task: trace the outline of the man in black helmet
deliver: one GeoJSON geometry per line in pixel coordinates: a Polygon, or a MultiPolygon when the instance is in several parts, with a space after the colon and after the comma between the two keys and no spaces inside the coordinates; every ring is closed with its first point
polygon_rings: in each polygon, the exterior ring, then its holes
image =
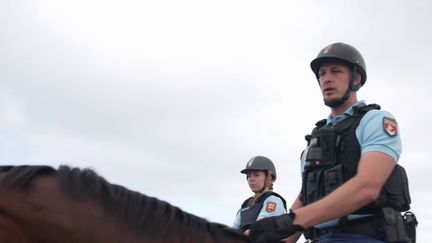
{"type": "Polygon", "coordinates": [[[233,227],[241,230],[248,234],[249,226],[254,222],[263,218],[278,215],[286,214],[286,200],[281,196],[273,191],[273,184],[277,177],[275,166],[269,158],[262,156],[253,156],[247,163],[245,168],[239,172],[246,175],[247,182],[254,195],[245,200],[242,204],[240,209],[237,213],[233,226],[233,227]]]}
{"type": "Polygon", "coordinates": [[[357,92],[365,83],[367,78],[365,60],[354,47],[343,43],[335,43],[323,48],[310,65],[316,77],[323,96],[324,104],[330,108],[330,115],[317,123],[311,134],[306,136],[307,146],[301,155],[302,167],[302,189],[292,206],[289,214],[264,219],[251,226],[251,238],[256,242],[266,242],[291,236],[286,242],[296,242],[303,231],[308,239],[324,242],[374,242],[409,242],[400,220],[400,212],[409,209],[410,200],[406,180],[394,180],[394,185],[387,185],[388,178],[406,178],[405,171],[400,166],[396,166],[402,149],[398,125],[392,115],[374,104],[368,105],[363,101],[357,101],[357,92]],[[391,214],[396,223],[387,229],[382,222],[391,214]],[[391,189],[403,196],[397,197],[388,196],[391,189]]]}

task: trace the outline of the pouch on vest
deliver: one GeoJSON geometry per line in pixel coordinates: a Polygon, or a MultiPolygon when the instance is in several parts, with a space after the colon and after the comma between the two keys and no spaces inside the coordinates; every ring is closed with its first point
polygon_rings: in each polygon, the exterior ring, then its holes
{"type": "Polygon", "coordinates": [[[404,213],[403,218],[405,226],[405,227],[408,237],[411,241],[411,243],[415,243],[416,241],[416,228],[418,224],[418,222],[415,215],[411,212],[409,211],[404,213]]]}
{"type": "Polygon", "coordinates": [[[401,165],[397,164],[386,182],[378,199],[376,203],[379,206],[389,206],[401,212],[406,211],[410,209],[411,198],[410,197],[408,183],[408,178],[405,170],[401,165]]]}
{"type": "Polygon", "coordinates": [[[306,161],[305,170],[309,170],[320,166],[322,158],[322,151],[317,137],[315,137],[310,139],[307,154],[306,161]]]}
{"type": "Polygon", "coordinates": [[[337,133],[337,132],[335,128],[327,127],[322,127],[322,128],[318,130],[318,135],[320,139],[319,144],[320,142],[321,150],[322,162],[324,166],[336,164],[337,160],[338,149],[340,141],[340,137],[337,133]]]}
{"type": "Polygon", "coordinates": [[[329,194],[343,183],[342,163],[338,165],[330,168],[324,171],[323,175],[324,177],[324,195],[328,195],[329,194]]]}
{"type": "Polygon", "coordinates": [[[411,241],[408,237],[405,227],[404,221],[401,213],[397,211],[390,207],[384,207],[380,209],[381,222],[381,226],[383,230],[384,234],[384,240],[389,243],[411,243],[411,241]]]}
{"type": "Polygon", "coordinates": [[[306,169],[312,169],[316,167],[330,166],[331,165],[336,164],[339,145],[340,141],[340,137],[335,129],[330,127],[323,127],[317,130],[316,137],[309,138],[310,140],[308,141],[309,145],[306,160],[306,169]]]}
{"type": "Polygon", "coordinates": [[[320,170],[316,170],[318,171],[313,171],[307,174],[307,176],[305,188],[305,194],[303,199],[305,204],[311,203],[319,199],[319,196],[322,194],[320,188],[318,187],[319,183],[318,183],[321,179],[322,175],[322,171],[320,170]]]}

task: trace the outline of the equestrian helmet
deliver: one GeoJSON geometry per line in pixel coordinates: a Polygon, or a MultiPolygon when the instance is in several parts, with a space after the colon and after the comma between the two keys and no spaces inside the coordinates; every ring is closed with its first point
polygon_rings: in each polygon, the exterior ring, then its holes
{"type": "Polygon", "coordinates": [[[352,46],[347,44],[338,42],[339,43],[334,43],[329,45],[325,47],[320,51],[318,55],[310,64],[311,68],[315,75],[318,80],[319,78],[319,70],[322,65],[326,63],[333,62],[340,62],[345,64],[353,68],[355,67],[361,75],[361,85],[363,86],[366,81],[367,77],[366,72],[366,65],[364,60],[362,56],[358,50],[352,46]]]}
{"type": "Polygon", "coordinates": [[[273,163],[269,158],[262,156],[253,156],[247,163],[245,169],[241,170],[240,172],[244,174],[245,174],[252,170],[268,171],[269,173],[273,175],[273,179],[275,182],[276,178],[276,171],[275,167],[273,163]]]}

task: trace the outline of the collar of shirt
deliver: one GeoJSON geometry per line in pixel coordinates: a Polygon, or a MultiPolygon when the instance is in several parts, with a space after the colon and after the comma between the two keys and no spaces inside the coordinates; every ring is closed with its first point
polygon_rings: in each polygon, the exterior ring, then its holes
{"type": "Polygon", "coordinates": [[[336,117],[333,118],[330,114],[327,118],[327,125],[335,125],[346,118],[352,116],[354,112],[354,107],[365,106],[366,104],[367,103],[363,100],[361,100],[354,104],[344,112],[344,114],[336,116],[336,117]]]}

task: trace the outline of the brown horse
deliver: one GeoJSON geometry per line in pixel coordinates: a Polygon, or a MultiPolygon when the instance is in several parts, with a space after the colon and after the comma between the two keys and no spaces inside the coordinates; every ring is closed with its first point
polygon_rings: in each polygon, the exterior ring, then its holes
{"type": "Polygon", "coordinates": [[[121,186],[112,184],[89,169],[80,169],[61,166],[57,169],[47,166],[2,166],[0,170],[0,243],[131,243],[154,242],[205,243],[250,242],[248,238],[241,233],[224,225],[211,222],[186,212],[163,201],[127,189],[121,186]]]}

